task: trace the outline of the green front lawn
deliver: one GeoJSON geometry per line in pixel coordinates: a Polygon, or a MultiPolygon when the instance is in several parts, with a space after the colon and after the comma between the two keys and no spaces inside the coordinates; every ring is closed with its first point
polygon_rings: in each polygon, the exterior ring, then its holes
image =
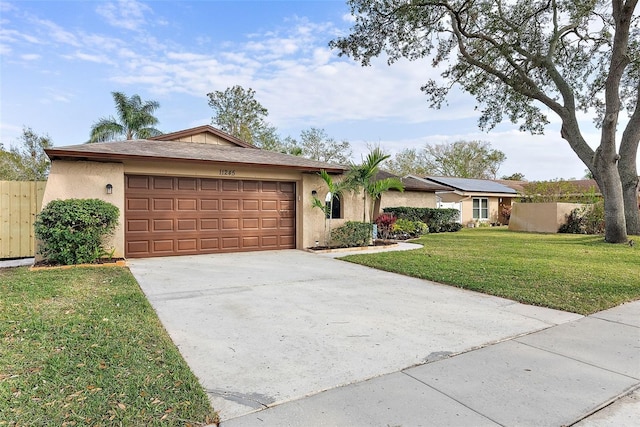
{"type": "MultiPolygon", "coordinates": [[[[606,244],[601,236],[558,234],[542,234],[511,232],[502,228],[463,229],[459,232],[432,234],[420,238],[417,242],[425,246],[421,249],[404,252],[387,252],[368,255],[352,255],[342,259],[380,269],[460,287],[507,298],[528,304],[543,306],[583,314],[589,314],[640,298],[640,246],[606,244]]],[[[640,244],[640,238],[635,237],[636,242],[640,244]]]]}
{"type": "Polygon", "coordinates": [[[44,270],[31,272],[26,268],[0,269],[0,425],[164,425],[199,425],[215,421],[216,417],[204,391],[170,339],[127,268],[75,268],[67,270],[44,270]]]}

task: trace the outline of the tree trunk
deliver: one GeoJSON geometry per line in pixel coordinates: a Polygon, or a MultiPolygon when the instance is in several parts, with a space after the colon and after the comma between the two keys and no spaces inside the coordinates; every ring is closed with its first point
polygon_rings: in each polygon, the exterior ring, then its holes
{"type": "Polygon", "coordinates": [[[610,150],[603,150],[603,144],[596,151],[593,164],[595,171],[595,177],[599,185],[604,198],[605,210],[605,241],[611,243],[627,243],[626,225],[624,207],[622,186],[616,162],[618,157],[614,149],[612,154],[610,150]]]}
{"type": "MultiPolygon", "coordinates": [[[[635,141],[625,140],[629,132],[625,131],[620,148],[620,160],[618,164],[618,169],[622,186],[626,224],[626,230],[628,235],[640,235],[640,209],[638,197],[638,189],[639,181],[636,163],[638,147],[638,141],[636,136],[635,141]]],[[[636,135],[640,134],[636,130],[636,135]]]]}

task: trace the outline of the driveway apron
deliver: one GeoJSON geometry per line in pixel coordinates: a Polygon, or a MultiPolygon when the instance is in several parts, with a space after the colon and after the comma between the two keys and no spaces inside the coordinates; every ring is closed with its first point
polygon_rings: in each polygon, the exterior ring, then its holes
{"type": "Polygon", "coordinates": [[[378,270],[298,250],[189,256],[130,260],[128,265],[171,337],[204,387],[222,420],[232,419],[261,409],[416,366],[480,347],[579,319],[579,315],[520,304],[512,301],[378,270]]]}

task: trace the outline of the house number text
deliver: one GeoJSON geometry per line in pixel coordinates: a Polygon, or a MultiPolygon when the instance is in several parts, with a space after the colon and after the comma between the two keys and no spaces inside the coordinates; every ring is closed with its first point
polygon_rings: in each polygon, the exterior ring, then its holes
{"type": "Polygon", "coordinates": [[[234,170],[224,169],[220,169],[218,173],[222,176],[234,176],[236,175],[236,171],[234,170]]]}

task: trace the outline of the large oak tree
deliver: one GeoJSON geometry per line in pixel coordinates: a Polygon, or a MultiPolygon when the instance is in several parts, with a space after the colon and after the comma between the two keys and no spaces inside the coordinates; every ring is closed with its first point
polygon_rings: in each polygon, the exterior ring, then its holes
{"type": "Polygon", "coordinates": [[[403,57],[412,60],[431,57],[434,67],[442,67],[441,79],[428,81],[422,89],[429,96],[433,107],[440,108],[452,87],[456,86],[476,97],[481,110],[480,127],[491,129],[506,116],[524,131],[541,134],[549,121],[545,111],[554,112],[561,120],[561,135],[594,176],[605,198],[606,242],[625,242],[628,234],[640,234],[640,217],[637,204],[638,177],[636,159],[640,137],[640,31],[636,12],[637,0],[349,0],[356,21],[349,35],[332,40],[330,46],[368,66],[373,57],[386,54],[390,64],[403,57]],[[580,128],[578,113],[593,111],[601,131],[600,143],[595,150],[589,146],[580,128]],[[629,118],[619,137],[620,115],[626,108],[629,118]]]}

